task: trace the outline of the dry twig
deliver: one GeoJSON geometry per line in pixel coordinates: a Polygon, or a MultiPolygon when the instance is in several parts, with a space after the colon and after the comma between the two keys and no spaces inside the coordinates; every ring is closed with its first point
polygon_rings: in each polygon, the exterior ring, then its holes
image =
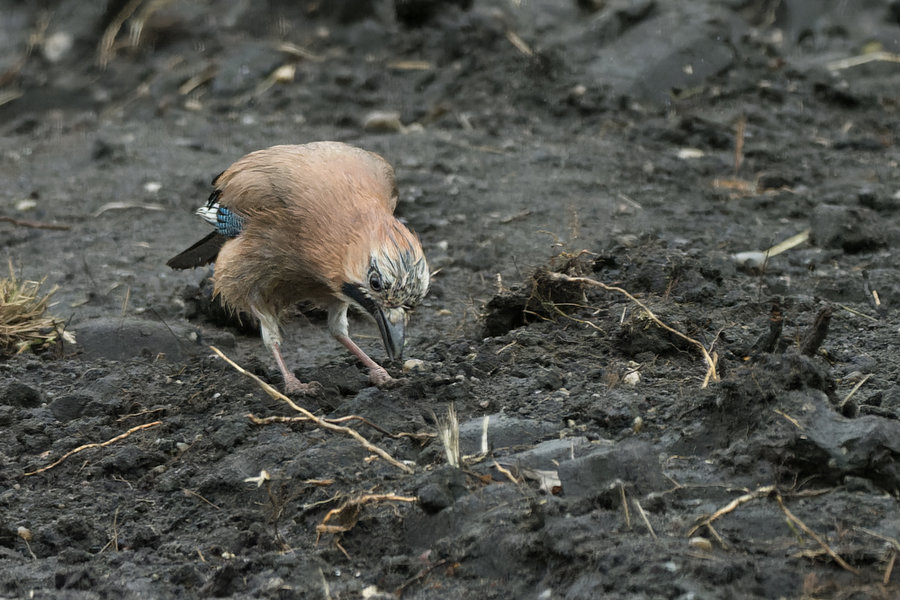
{"type": "Polygon", "coordinates": [[[228,357],[216,347],[210,346],[211,350],[236,370],[254,381],[271,397],[282,401],[311,421],[320,428],[350,436],[362,444],[365,448],[406,473],[412,473],[413,469],[391,457],[388,453],[370,442],[352,428],[336,425],[315,415],[304,408],[298,405],[285,395],[281,393],[252,373],[248,372],[228,357]]]}
{"type": "Polygon", "coordinates": [[[75,454],[88,449],[108,446],[125,438],[138,431],[161,425],[163,421],[156,421],[137,426],[130,429],[124,433],[101,443],[92,443],[80,446],[66,453],[56,461],[51,464],[33,471],[24,473],[24,476],[31,476],[51,469],[57,466],[71,456],[75,454]]]}

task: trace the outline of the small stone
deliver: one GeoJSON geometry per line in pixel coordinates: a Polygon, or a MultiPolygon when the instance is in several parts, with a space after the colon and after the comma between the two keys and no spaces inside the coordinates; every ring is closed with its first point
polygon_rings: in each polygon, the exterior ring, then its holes
{"type": "Polygon", "coordinates": [[[737,253],[732,255],[732,258],[737,268],[746,271],[756,271],[761,269],[766,260],[766,253],[759,251],[749,251],[737,253]]]}
{"type": "Polygon", "coordinates": [[[628,373],[622,378],[624,383],[632,386],[636,386],[640,381],[640,371],[632,371],[628,373]]]}
{"type": "Polygon", "coordinates": [[[367,131],[377,133],[395,133],[404,131],[404,127],[400,119],[400,113],[393,111],[375,111],[367,114],[363,122],[363,128],[367,131]]]}
{"type": "Polygon", "coordinates": [[[425,370],[425,361],[418,359],[408,359],[403,363],[402,370],[404,373],[417,372],[421,372],[425,370]]]}
{"type": "Polygon", "coordinates": [[[709,540],[705,538],[700,536],[696,536],[689,540],[689,544],[692,548],[706,552],[712,551],[712,544],[709,540]]]}
{"type": "Polygon", "coordinates": [[[51,34],[45,38],[42,50],[44,56],[50,63],[57,63],[71,50],[74,40],[72,33],[62,31],[51,34]]]}
{"type": "Polygon", "coordinates": [[[7,405],[22,408],[34,408],[40,406],[43,400],[39,391],[25,384],[13,381],[7,385],[4,392],[0,397],[0,401],[7,405]]]}

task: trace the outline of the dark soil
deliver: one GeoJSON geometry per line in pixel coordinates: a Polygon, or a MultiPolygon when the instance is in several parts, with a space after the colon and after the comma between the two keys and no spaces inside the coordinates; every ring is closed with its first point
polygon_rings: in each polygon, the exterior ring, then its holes
{"type": "MultiPolygon", "coordinates": [[[[900,296],[900,150],[900,2],[879,0],[583,1],[539,0],[279,2],[138,2],[61,0],[38,3],[0,1],[0,207],[0,245],[20,276],[58,286],[53,310],[78,343],[5,358],[0,370],[0,597],[8,598],[773,598],[900,598],[900,398],[897,300],[900,296]],[[328,336],[321,312],[302,310],[286,328],[286,358],[302,380],[320,380],[324,394],[298,401],[321,417],[360,415],[379,427],[347,423],[413,470],[412,474],[375,458],[354,439],[301,422],[256,424],[247,418],[297,414],[210,352],[213,344],[250,371],[280,387],[279,373],[257,336],[208,318],[202,269],[174,273],[164,262],[208,231],[191,212],[208,197],[210,179],[249,150],[323,139],[345,141],[378,152],[396,167],[401,194],[399,213],[420,236],[435,274],[432,290],[411,321],[406,356],[425,362],[390,389],[371,388],[364,369],[328,336]],[[553,277],[553,272],[583,277],[627,290],[667,324],[714,352],[720,379],[703,386],[708,369],[697,346],[662,328],[622,293],[553,277]],[[435,429],[452,405],[459,415],[464,469],[450,468],[435,429]],[[316,534],[329,511],[366,494],[414,497],[414,502],[379,500],[328,518],[345,532],[316,534]],[[748,255],[809,230],[809,239],[775,256],[748,255]],[[30,475],[84,444],[98,444],[157,421],[105,446],[86,448],[53,467],[30,475]],[[102,41],[122,13],[128,18],[110,45],[102,41]],[[483,418],[488,417],[488,456],[480,456],[483,418]],[[22,221],[66,225],[66,230],[33,228],[22,221]]],[[[375,326],[359,319],[351,329],[373,357],[383,358],[375,326]]]]}

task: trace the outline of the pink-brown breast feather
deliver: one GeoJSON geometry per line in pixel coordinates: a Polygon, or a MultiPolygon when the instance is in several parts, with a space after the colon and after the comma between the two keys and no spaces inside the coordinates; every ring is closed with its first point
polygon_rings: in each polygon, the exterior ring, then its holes
{"type": "Polygon", "coordinates": [[[319,142],[300,146],[278,146],[249,154],[232,165],[214,182],[221,191],[219,202],[246,218],[245,228],[240,237],[227,241],[216,260],[215,288],[231,306],[247,309],[250,303],[275,313],[299,300],[308,300],[324,305],[334,301],[350,264],[365,264],[370,244],[367,239],[392,225],[396,194],[393,172],[389,164],[377,155],[339,143],[319,142]]]}

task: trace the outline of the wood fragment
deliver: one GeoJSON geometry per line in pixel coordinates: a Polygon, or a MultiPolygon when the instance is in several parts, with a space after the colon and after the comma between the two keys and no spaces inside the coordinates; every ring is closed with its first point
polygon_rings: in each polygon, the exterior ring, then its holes
{"type": "Polygon", "coordinates": [[[247,371],[232,360],[216,347],[210,346],[211,350],[237,371],[254,381],[271,397],[282,401],[311,421],[317,426],[330,431],[347,435],[355,439],[371,452],[377,455],[389,463],[407,473],[413,473],[413,469],[407,465],[396,460],[385,451],[373,444],[352,428],[336,425],[315,415],[304,408],[298,405],[285,395],[278,391],[254,374],[247,371]]]}
{"type": "Polygon", "coordinates": [[[827,336],[829,324],[833,313],[832,306],[825,306],[818,313],[812,325],[803,336],[800,348],[801,353],[808,356],[815,356],[827,336]]]}
{"type": "Polygon", "coordinates": [[[783,317],[779,303],[776,300],[772,305],[769,318],[769,329],[767,333],[759,337],[749,352],[750,356],[754,356],[763,353],[768,354],[774,351],[781,336],[783,328],[783,317]]]}

